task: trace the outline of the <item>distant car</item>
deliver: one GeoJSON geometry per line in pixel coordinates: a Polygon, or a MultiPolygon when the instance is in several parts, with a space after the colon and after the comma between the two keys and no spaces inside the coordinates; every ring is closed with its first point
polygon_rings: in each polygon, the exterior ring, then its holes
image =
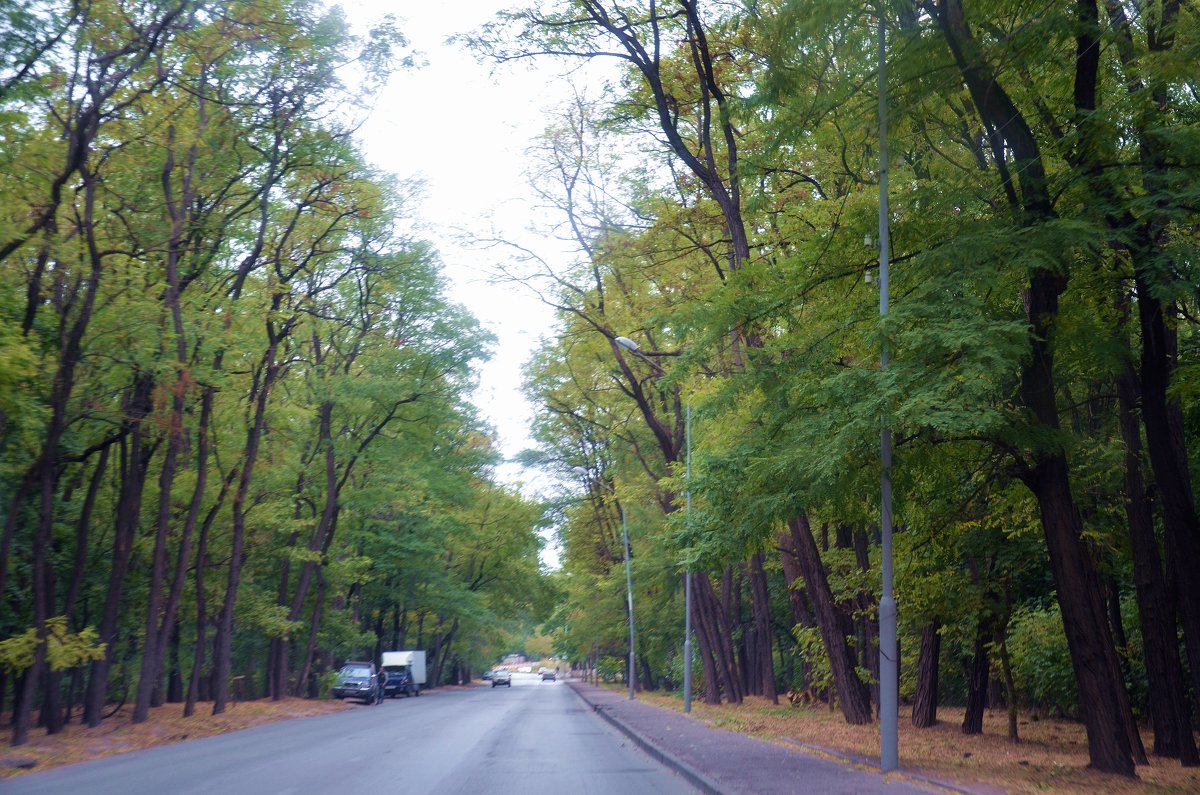
{"type": "Polygon", "coordinates": [[[556,671],[552,669],[543,669],[541,673],[541,679],[544,681],[556,681],[556,671]]]}
{"type": "Polygon", "coordinates": [[[377,671],[373,663],[360,661],[347,661],[339,671],[332,692],[332,696],[338,699],[357,698],[368,704],[373,704],[377,701],[378,687],[377,671]]]}
{"type": "Polygon", "coordinates": [[[490,669],[482,673],[482,678],[485,682],[493,679],[495,671],[490,669]]]}
{"type": "Polygon", "coordinates": [[[511,687],[512,679],[512,674],[507,670],[503,669],[499,669],[495,671],[491,681],[493,688],[499,685],[503,685],[511,687]]]}

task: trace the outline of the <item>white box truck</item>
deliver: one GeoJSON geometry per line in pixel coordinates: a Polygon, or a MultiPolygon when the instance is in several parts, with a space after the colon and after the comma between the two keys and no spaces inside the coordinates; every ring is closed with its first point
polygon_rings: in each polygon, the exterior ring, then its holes
{"type": "Polygon", "coordinates": [[[388,672],[388,680],[385,686],[385,695],[392,697],[400,695],[409,696],[419,696],[421,687],[426,684],[426,659],[424,650],[407,650],[403,651],[386,651],[382,653],[380,666],[388,672]]]}

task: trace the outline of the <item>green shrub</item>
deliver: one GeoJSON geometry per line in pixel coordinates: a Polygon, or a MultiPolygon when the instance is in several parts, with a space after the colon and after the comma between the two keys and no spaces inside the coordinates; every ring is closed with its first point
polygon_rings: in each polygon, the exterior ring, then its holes
{"type": "Polygon", "coordinates": [[[1008,644],[1016,690],[1033,705],[1072,716],[1078,714],[1078,691],[1058,603],[1054,602],[1047,607],[1020,607],[1014,611],[1009,627],[1008,644]]]}

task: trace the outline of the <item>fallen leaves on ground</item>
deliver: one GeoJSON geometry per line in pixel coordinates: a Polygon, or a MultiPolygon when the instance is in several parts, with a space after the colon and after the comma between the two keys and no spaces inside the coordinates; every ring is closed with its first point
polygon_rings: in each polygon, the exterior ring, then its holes
{"type": "MultiPolygon", "coordinates": [[[[1181,767],[1178,760],[1150,756],[1150,765],[1137,767],[1137,780],[1089,770],[1086,737],[1081,723],[1054,719],[1031,720],[1023,715],[1018,724],[1020,743],[1008,741],[1006,710],[987,711],[982,735],[962,735],[963,708],[939,707],[939,723],[925,730],[912,727],[908,711],[902,711],[899,727],[899,761],[904,771],[979,792],[1141,795],[1152,793],[1200,793],[1200,769],[1181,767]]],[[[864,767],[877,769],[880,750],[879,725],[853,726],[846,723],[840,713],[822,705],[791,707],[783,700],[776,706],[764,698],[748,697],[741,705],[710,705],[693,700],[691,717],[723,729],[842,758],[860,758],[864,767]]],[[[638,697],[660,706],[682,711],[682,697],[648,692],[638,697]]],[[[1150,730],[1142,729],[1142,739],[1148,749],[1154,744],[1150,730]]]]}

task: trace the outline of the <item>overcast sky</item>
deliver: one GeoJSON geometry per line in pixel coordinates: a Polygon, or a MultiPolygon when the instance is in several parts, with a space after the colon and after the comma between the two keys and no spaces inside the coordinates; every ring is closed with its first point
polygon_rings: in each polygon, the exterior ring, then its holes
{"type": "MultiPolygon", "coordinates": [[[[567,85],[556,80],[550,63],[542,74],[526,68],[505,69],[493,76],[489,64],[479,64],[469,52],[443,44],[447,37],[481,26],[508,4],[494,0],[456,0],[452,3],[373,0],[342,2],[357,30],[391,12],[413,48],[421,52],[426,65],[394,74],[361,135],[370,162],[403,178],[420,177],[427,185],[417,213],[429,226],[424,235],[438,247],[453,285],[451,294],[499,338],[493,360],[483,368],[476,403],[497,431],[502,454],[508,459],[532,444],[527,436],[531,407],[520,396],[521,369],[540,339],[552,333],[553,313],[526,291],[488,281],[498,254],[469,249],[455,242],[457,231],[467,229],[486,236],[493,228],[500,236],[544,249],[547,255],[557,247],[553,241],[532,239],[527,231],[533,220],[525,174],[525,150],[546,125],[545,111],[567,95],[567,85]]],[[[520,469],[509,464],[498,474],[507,482],[523,479],[520,469]]]]}

